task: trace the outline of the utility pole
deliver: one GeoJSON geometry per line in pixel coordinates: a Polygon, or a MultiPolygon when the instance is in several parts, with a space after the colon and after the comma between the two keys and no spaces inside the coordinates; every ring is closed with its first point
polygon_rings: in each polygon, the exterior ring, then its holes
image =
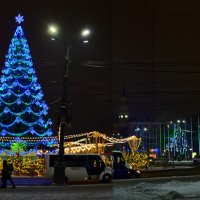
{"type": "MultiPolygon", "coordinates": [[[[69,100],[69,91],[68,93],[69,85],[69,69],[71,61],[70,57],[70,53],[71,45],[73,40],[70,40],[71,44],[68,44],[64,38],[60,35],[67,47],[67,50],[66,55],[64,61],[64,68],[63,89],[63,94],[61,103],[59,111],[57,125],[57,129],[59,136],[59,151],[58,158],[55,163],[54,166],[54,183],[59,184],[65,184],[66,179],[65,172],[65,168],[66,164],[64,158],[64,140],[65,132],[69,132],[68,131],[71,126],[72,111],[71,110],[71,104],[69,100]]],[[[54,26],[49,26],[49,33],[56,35],[58,31],[56,27],[54,26]]],[[[89,29],[83,29],[81,33],[82,37],[86,37],[91,34],[89,29]]],[[[88,40],[84,40],[83,43],[88,43],[88,40]]],[[[52,39],[55,40],[55,38],[52,39]]]]}
{"type": "Polygon", "coordinates": [[[68,91],[69,85],[69,68],[71,61],[69,55],[70,50],[71,46],[70,46],[68,47],[67,48],[67,53],[65,57],[64,64],[64,71],[63,90],[63,95],[60,107],[58,118],[58,125],[57,125],[60,132],[59,148],[59,152],[57,161],[55,162],[54,169],[54,182],[57,184],[65,184],[66,179],[65,172],[65,167],[66,165],[64,159],[64,139],[66,128],[68,131],[71,125],[71,104],[69,100],[69,95],[68,91]]]}

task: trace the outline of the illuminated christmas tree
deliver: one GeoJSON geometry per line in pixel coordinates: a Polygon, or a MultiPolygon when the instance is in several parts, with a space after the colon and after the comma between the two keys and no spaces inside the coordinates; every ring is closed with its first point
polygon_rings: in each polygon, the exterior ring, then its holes
{"type": "MultiPolygon", "coordinates": [[[[45,145],[49,145],[49,141],[45,140],[44,138],[52,135],[52,130],[51,132],[50,125],[52,124],[51,120],[47,118],[48,111],[48,107],[45,101],[43,99],[42,101],[43,95],[40,84],[37,81],[35,70],[33,66],[32,59],[30,53],[29,47],[21,26],[18,25],[13,38],[12,39],[6,57],[5,65],[2,71],[0,81],[0,146],[1,150],[8,148],[12,149],[13,143],[17,143],[19,149],[19,146],[25,150],[33,149],[37,148],[37,146],[45,144],[45,145]]],[[[14,19],[20,24],[23,20],[23,16],[19,15],[14,19]]]]}

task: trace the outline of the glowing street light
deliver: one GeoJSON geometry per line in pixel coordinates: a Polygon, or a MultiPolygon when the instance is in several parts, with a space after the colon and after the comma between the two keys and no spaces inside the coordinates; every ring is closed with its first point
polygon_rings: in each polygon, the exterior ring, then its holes
{"type": "Polygon", "coordinates": [[[90,35],[90,30],[88,29],[84,29],[84,31],[83,29],[81,33],[82,37],[86,37],[90,35]]]}
{"type": "Polygon", "coordinates": [[[56,26],[52,25],[51,24],[48,28],[48,32],[52,35],[56,35],[58,32],[58,28],[56,26]]]}
{"type": "MultiPolygon", "coordinates": [[[[65,44],[67,44],[66,54],[64,62],[64,69],[63,90],[63,94],[61,102],[60,109],[58,117],[58,122],[57,127],[59,138],[59,150],[58,159],[55,164],[54,167],[54,182],[60,184],[64,184],[65,182],[65,164],[63,159],[64,151],[64,139],[65,127],[69,128],[71,125],[71,104],[69,101],[69,95],[68,91],[69,83],[69,69],[71,61],[70,56],[70,52],[72,44],[73,41],[65,41],[64,37],[62,37],[62,35],[58,33],[58,30],[56,26],[52,25],[48,27],[48,33],[54,36],[57,35],[61,36],[60,38],[64,40],[65,44]]],[[[90,30],[88,29],[84,29],[81,33],[81,37],[86,37],[90,35],[90,30]]],[[[88,39],[82,42],[84,43],[88,43],[88,39]]],[[[55,40],[55,37],[50,39],[55,40]]]]}
{"type": "MultiPolygon", "coordinates": [[[[58,27],[54,25],[49,25],[48,27],[48,31],[50,35],[58,35],[59,34],[60,36],[58,29],[58,27]]],[[[82,30],[80,35],[84,38],[89,36],[91,33],[92,32],[88,29],[86,28],[82,30]]],[[[89,41],[88,40],[84,40],[83,43],[88,43],[89,41]]]]}

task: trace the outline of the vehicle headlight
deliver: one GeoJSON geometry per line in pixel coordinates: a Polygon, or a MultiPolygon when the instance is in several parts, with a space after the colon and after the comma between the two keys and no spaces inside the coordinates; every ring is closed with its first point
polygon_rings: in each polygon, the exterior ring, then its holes
{"type": "Polygon", "coordinates": [[[137,171],[135,172],[140,173],[140,171],[137,171]]]}

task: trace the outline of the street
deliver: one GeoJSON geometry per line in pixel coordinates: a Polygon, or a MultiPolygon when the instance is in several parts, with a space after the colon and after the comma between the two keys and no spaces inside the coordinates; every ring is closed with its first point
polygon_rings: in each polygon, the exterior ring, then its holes
{"type": "Polygon", "coordinates": [[[0,189],[0,199],[3,200],[25,200],[23,199],[30,200],[47,200],[54,199],[58,200],[62,199],[73,200],[79,199],[86,200],[100,199],[109,200],[113,199],[113,188],[112,184],[88,184],[86,185],[78,185],[56,186],[44,186],[28,187],[20,186],[14,189],[9,188],[5,189],[0,189]]]}
{"type": "Polygon", "coordinates": [[[164,199],[181,199],[183,198],[188,199],[192,198],[193,200],[200,198],[199,188],[200,184],[200,176],[184,176],[180,177],[173,177],[147,178],[134,179],[122,180],[115,180],[109,184],[98,184],[100,183],[92,184],[73,185],[59,186],[20,186],[12,190],[9,186],[7,189],[0,189],[0,200],[20,200],[24,199],[31,200],[40,200],[38,199],[47,200],[55,199],[58,200],[63,199],[72,200],[79,200],[77,199],[86,200],[100,199],[109,200],[133,200],[164,199]]]}

